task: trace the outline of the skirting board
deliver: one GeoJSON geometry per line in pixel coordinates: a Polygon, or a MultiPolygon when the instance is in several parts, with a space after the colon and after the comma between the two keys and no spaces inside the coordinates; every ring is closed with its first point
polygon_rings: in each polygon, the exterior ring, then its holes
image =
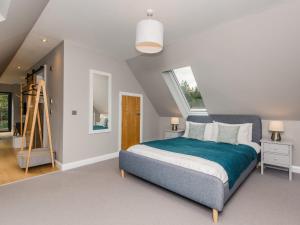
{"type": "MultiPolygon", "coordinates": [[[[93,164],[99,162],[119,157],[119,152],[114,152],[116,153],[112,153],[95,157],[82,160],[64,164],[56,160],[55,161],[57,167],[62,171],[64,171],[87,165],[93,164]]],[[[300,173],[300,166],[292,166],[292,172],[295,173],[300,173]]]]}
{"type": "Polygon", "coordinates": [[[119,152],[114,152],[116,153],[112,153],[95,157],[82,160],[73,162],[67,163],[64,164],[56,160],[55,162],[57,167],[62,171],[64,171],[88,165],[103,161],[119,157],[119,152]]]}
{"type": "Polygon", "coordinates": [[[292,172],[295,173],[300,173],[300,166],[292,166],[292,172]]]}

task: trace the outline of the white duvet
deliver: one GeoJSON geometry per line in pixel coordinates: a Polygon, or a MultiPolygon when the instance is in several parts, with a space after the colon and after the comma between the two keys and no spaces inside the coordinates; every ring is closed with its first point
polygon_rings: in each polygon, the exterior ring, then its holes
{"type": "MultiPolygon", "coordinates": [[[[228,176],[224,168],[219,164],[215,162],[201,158],[193,156],[177,153],[167,151],[140,144],[139,145],[135,145],[129,148],[127,151],[133,152],[133,153],[147,157],[165,162],[178,166],[204,173],[215,177],[219,179],[225,184],[228,180],[228,176]]],[[[252,142],[248,145],[252,147],[259,153],[260,151],[260,147],[258,144],[252,142]]]]}

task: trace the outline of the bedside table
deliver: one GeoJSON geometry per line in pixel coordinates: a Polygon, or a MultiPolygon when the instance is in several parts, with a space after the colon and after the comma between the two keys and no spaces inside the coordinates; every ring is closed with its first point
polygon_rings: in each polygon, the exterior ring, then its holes
{"type": "Polygon", "coordinates": [[[292,180],[292,155],[293,145],[292,143],[283,141],[279,142],[275,142],[271,140],[266,139],[262,139],[261,142],[261,174],[263,174],[264,170],[264,166],[273,168],[278,169],[287,169],[289,173],[289,180],[292,180]]]}
{"type": "Polygon", "coordinates": [[[184,134],[184,130],[179,130],[175,131],[171,130],[166,130],[165,133],[164,138],[167,139],[179,137],[183,135],[184,134]]]}

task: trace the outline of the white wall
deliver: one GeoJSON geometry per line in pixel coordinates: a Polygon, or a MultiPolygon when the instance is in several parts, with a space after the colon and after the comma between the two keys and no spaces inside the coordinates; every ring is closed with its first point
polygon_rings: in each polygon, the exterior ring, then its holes
{"type": "Polygon", "coordinates": [[[111,153],[118,151],[118,131],[119,91],[143,94],[144,98],[144,131],[144,140],[149,140],[158,138],[159,125],[158,125],[159,117],[143,90],[129,69],[126,63],[107,57],[103,54],[86,48],[69,41],[64,41],[64,89],[63,93],[64,99],[63,126],[63,163],[67,163],[111,153]],[[92,134],[88,134],[89,128],[89,69],[93,69],[107,72],[112,74],[112,131],[108,133],[92,134]],[[71,110],[77,110],[79,115],[72,115],[71,110]]]}
{"type": "MultiPolygon", "coordinates": [[[[282,135],[282,139],[284,140],[291,141],[294,145],[294,152],[293,165],[298,166],[300,166],[300,121],[286,121],[288,120],[284,121],[285,131],[282,135]]],[[[159,135],[160,133],[160,138],[164,138],[164,131],[171,128],[170,123],[170,121],[171,117],[160,117],[159,121],[160,125],[160,130],[159,135]]],[[[268,132],[268,128],[269,120],[262,120],[262,131],[263,137],[270,138],[270,133],[268,132]]],[[[181,118],[180,119],[180,123],[179,128],[185,128],[185,120],[181,118]]]]}
{"type": "Polygon", "coordinates": [[[63,116],[63,91],[64,53],[64,44],[63,42],[55,48],[46,56],[30,69],[37,69],[43,65],[47,65],[47,89],[48,95],[53,101],[49,106],[49,110],[51,110],[50,119],[51,128],[52,132],[52,138],[54,150],[56,153],[56,158],[58,161],[62,161],[63,152],[63,120],[62,122],[63,116]],[[52,70],[49,68],[52,67],[52,70]]]}
{"type": "Polygon", "coordinates": [[[300,49],[300,0],[295,1],[284,1],[271,7],[237,19],[232,21],[222,23],[215,27],[180,40],[175,41],[165,46],[164,51],[156,55],[148,55],[144,54],[132,59],[128,60],[128,64],[144,89],[160,116],[171,116],[179,114],[177,107],[161,75],[163,71],[189,65],[191,66],[208,112],[212,114],[252,114],[261,116],[263,119],[300,120],[300,106],[299,102],[300,96],[299,88],[300,78],[300,65],[299,61],[300,49]]]}

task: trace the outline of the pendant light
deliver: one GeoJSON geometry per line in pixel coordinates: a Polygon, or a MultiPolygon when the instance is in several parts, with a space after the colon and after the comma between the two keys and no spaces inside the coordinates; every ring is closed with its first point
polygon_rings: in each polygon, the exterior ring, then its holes
{"type": "Polygon", "coordinates": [[[158,53],[158,52],[162,51],[163,47],[163,24],[160,22],[156,20],[152,19],[153,14],[153,10],[148,8],[147,13],[148,18],[140,21],[137,25],[136,32],[136,49],[140,52],[150,54],[158,53]]]}

